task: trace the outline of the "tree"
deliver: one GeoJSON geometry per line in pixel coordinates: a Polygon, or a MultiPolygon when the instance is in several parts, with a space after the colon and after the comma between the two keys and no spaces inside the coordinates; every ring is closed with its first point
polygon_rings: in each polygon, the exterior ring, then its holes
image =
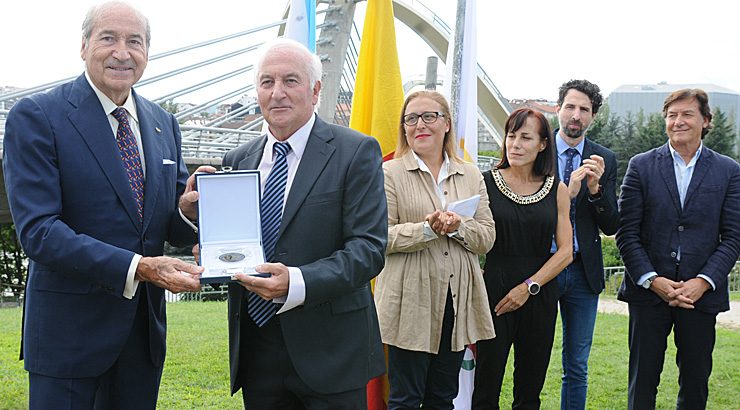
{"type": "Polygon", "coordinates": [[[159,105],[166,111],[172,114],[176,114],[178,111],[178,104],[176,103],[172,100],[168,100],[161,102],[159,105]]]}
{"type": "Polygon", "coordinates": [[[733,123],[728,119],[727,115],[718,108],[715,108],[712,121],[712,129],[705,137],[703,143],[709,148],[719,153],[738,159],[737,153],[735,149],[735,141],[737,137],[734,131],[735,127],[733,123]]]}
{"type": "Polygon", "coordinates": [[[26,258],[17,238],[14,225],[12,224],[2,224],[0,227],[0,293],[9,290],[17,295],[21,293],[25,287],[27,266],[26,265],[26,258]]]}

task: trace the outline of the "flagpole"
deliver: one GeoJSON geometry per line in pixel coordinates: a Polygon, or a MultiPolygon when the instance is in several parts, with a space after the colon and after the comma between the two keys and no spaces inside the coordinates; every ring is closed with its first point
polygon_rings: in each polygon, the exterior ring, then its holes
{"type": "Polygon", "coordinates": [[[463,60],[463,48],[465,33],[465,24],[466,0],[457,0],[456,21],[455,23],[454,40],[451,47],[453,47],[452,62],[447,61],[447,64],[452,64],[450,83],[450,103],[454,121],[457,122],[460,114],[460,101],[461,79],[463,60]]]}

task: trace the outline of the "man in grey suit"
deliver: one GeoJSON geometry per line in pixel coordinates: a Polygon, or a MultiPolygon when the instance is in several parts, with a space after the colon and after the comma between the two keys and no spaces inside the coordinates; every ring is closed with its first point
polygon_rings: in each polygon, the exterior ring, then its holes
{"type": "Polygon", "coordinates": [[[223,165],[239,169],[258,169],[262,176],[263,192],[261,206],[263,241],[267,263],[257,267],[257,271],[269,275],[265,278],[239,274],[229,289],[230,365],[232,394],[241,388],[245,407],[252,409],[330,408],[357,409],[366,407],[366,382],[386,371],[376,312],[369,283],[383,268],[387,236],[387,212],[383,183],[381,151],[376,140],[346,128],[326,123],[314,114],[321,86],[321,61],[296,41],[276,40],[263,47],[255,78],[260,108],[269,127],[267,134],[233,150],[224,157],[223,165]],[[277,221],[274,237],[266,225],[271,209],[277,203],[277,221]],[[281,178],[281,188],[276,191],[273,184],[281,178]]]}
{"type": "Polygon", "coordinates": [[[699,89],[682,89],[667,96],[663,107],[668,143],[632,158],[624,179],[619,203],[620,223],[617,241],[627,272],[619,292],[619,299],[629,303],[629,378],[628,409],[654,409],[669,334],[673,329],[679,375],[678,409],[705,409],[708,396],[708,380],[711,373],[717,313],[729,310],[728,274],[735,264],[740,252],[740,167],[737,162],[704,146],[702,140],[711,127],[712,116],[706,92],[699,89]]]}

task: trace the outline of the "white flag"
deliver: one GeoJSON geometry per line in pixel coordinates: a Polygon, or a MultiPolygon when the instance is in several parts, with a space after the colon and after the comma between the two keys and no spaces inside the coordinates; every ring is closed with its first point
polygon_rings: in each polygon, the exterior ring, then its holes
{"type": "Polygon", "coordinates": [[[452,107],[457,116],[455,120],[455,130],[458,140],[459,153],[466,161],[477,163],[478,140],[477,78],[478,68],[476,52],[477,48],[476,21],[477,11],[476,0],[465,0],[465,15],[463,27],[463,40],[461,58],[462,59],[459,72],[453,72],[455,51],[454,46],[454,36],[459,27],[455,27],[453,34],[450,39],[446,62],[446,80],[442,91],[449,99],[452,95],[452,86],[457,85],[459,92],[458,108],[452,107]]]}
{"type": "Polygon", "coordinates": [[[291,0],[291,2],[284,37],[295,40],[306,46],[312,53],[316,53],[316,42],[315,38],[316,32],[316,4],[315,0],[291,0]]]}
{"type": "Polygon", "coordinates": [[[474,354],[469,345],[465,350],[464,356],[459,375],[459,384],[458,395],[453,402],[454,409],[459,410],[468,410],[472,408],[472,398],[474,387],[475,368],[476,364],[474,354]]]}

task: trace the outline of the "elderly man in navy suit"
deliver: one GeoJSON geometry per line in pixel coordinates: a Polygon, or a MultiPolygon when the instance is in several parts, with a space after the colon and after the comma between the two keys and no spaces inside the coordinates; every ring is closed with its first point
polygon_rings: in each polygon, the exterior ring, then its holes
{"type": "Polygon", "coordinates": [[[621,225],[617,233],[617,242],[628,272],[619,291],[619,299],[629,303],[629,377],[628,404],[630,409],[654,409],[668,336],[672,328],[677,349],[676,360],[679,370],[679,387],[676,409],[702,409],[706,407],[709,377],[711,373],[717,313],[729,310],[728,275],[740,254],[740,164],[703,146],[702,140],[710,129],[712,116],[706,92],[699,89],[682,89],[669,95],[662,106],[669,143],[632,158],[625,176],[619,203],[621,225]]]}
{"type": "MultiPolygon", "coordinates": [[[[187,170],[181,156],[178,124],[174,117],[132,90],[132,86],[140,78],[147,63],[150,34],[148,19],[125,3],[111,2],[90,8],[83,24],[81,56],[85,63],[85,72],[72,82],[19,101],[8,114],[4,143],[4,174],[10,206],[22,247],[30,259],[27,285],[21,357],[29,374],[30,409],[70,408],[75,409],[155,409],[164,360],[166,327],[164,291],[198,291],[200,268],[162,255],[164,241],[182,245],[195,243],[196,235],[178,211],[178,201],[186,190],[187,170]]],[[[185,216],[196,217],[193,202],[183,200],[181,208],[185,216]]]]}

